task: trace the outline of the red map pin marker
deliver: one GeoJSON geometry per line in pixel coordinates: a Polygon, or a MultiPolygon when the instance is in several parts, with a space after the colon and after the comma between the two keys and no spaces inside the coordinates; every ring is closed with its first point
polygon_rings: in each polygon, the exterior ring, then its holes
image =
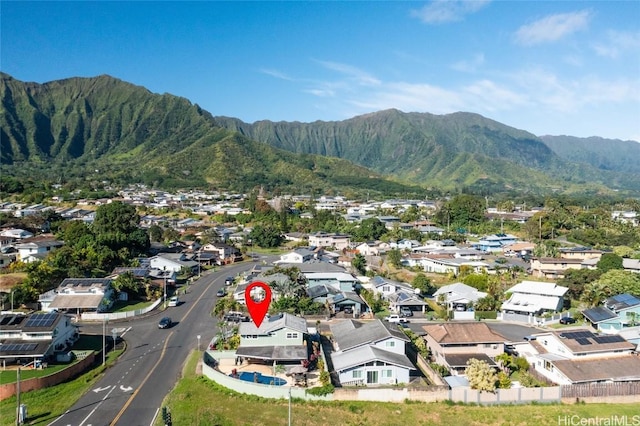
{"type": "Polygon", "coordinates": [[[259,328],[268,310],[271,300],[271,289],[266,283],[259,281],[255,281],[248,285],[245,291],[245,301],[251,317],[257,328],[259,328]]]}

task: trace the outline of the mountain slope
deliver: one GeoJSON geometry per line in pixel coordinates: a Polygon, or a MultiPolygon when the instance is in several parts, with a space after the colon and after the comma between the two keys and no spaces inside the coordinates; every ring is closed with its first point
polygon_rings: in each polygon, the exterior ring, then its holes
{"type": "Polygon", "coordinates": [[[386,110],[337,122],[294,123],[262,121],[250,124],[229,117],[214,117],[217,124],[237,131],[249,137],[293,152],[312,153],[343,158],[385,174],[391,174],[403,180],[448,188],[464,186],[477,190],[490,188],[497,190],[512,188],[528,191],[565,189],[586,184],[603,185],[626,188],[640,188],[640,177],[608,173],[564,160],[533,134],[504,125],[476,114],[458,113],[438,116],[424,113],[405,113],[395,110],[386,110]]]}
{"type": "Polygon", "coordinates": [[[25,83],[1,74],[0,97],[5,112],[0,118],[0,147],[3,170],[8,171],[12,164],[21,164],[11,172],[27,168],[31,172],[43,171],[68,175],[98,171],[111,180],[169,186],[206,186],[245,191],[261,185],[268,189],[288,187],[306,191],[346,190],[351,187],[394,192],[411,192],[418,189],[385,180],[378,174],[344,160],[306,154],[294,154],[249,139],[233,131],[217,127],[210,114],[185,99],[170,95],[160,95],[108,76],[92,78],[74,78],[42,84],[25,83]]]}
{"type": "Polygon", "coordinates": [[[569,136],[552,136],[546,135],[539,138],[557,154],[564,159],[572,162],[588,164],[599,169],[604,170],[617,171],[636,174],[640,173],[640,143],[633,141],[627,141],[607,139],[597,137],[581,138],[569,136]]]}

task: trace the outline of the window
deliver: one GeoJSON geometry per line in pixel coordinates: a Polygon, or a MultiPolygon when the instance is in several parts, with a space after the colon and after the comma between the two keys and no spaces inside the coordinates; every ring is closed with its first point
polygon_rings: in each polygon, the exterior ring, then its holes
{"type": "Polygon", "coordinates": [[[386,341],[385,344],[386,347],[395,347],[395,341],[386,341]]]}
{"type": "Polygon", "coordinates": [[[378,371],[367,371],[367,383],[370,384],[377,384],[378,382],[378,371]]]}
{"type": "Polygon", "coordinates": [[[286,338],[289,339],[297,339],[298,337],[298,333],[290,332],[289,331],[286,335],[286,338]]]}
{"type": "Polygon", "coordinates": [[[390,292],[391,290],[390,286],[386,285],[382,287],[383,292],[390,292]]]}
{"type": "Polygon", "coordinates": [[[362,371],[360,370],[356,370],[352,371],[352,378],[357,379],[361,379],[362,377],[362,371]]]}
{"type": "Polygon", "coordinates": [[[393,370],[389,369],[385,370],[382,370],[382,377],[387,378],[392,378],[393,376],[393,370]]]}

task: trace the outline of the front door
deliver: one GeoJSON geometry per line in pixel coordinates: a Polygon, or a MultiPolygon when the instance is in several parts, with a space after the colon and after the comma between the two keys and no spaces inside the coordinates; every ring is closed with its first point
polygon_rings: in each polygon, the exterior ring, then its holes
{"type": "Polygon", "coordinates": [[[367,374],[367,384],[377,384],[378,382],[378,371],[368,371],[367,374]]]}

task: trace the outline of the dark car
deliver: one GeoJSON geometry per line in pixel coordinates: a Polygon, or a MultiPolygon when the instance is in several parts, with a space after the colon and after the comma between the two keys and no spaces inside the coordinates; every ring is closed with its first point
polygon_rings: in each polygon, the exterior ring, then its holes
{"type": "Polygon", "coordinates": [[[172,321],[170,317],[164,317],[159,321],[158,326],[161,330],[162,329],[170,328],[172,324],[172,321]]]}
{"type": "Polygon", "coordinates": [[[228,322],[246,322],[250,321],[249,317],[244,314],[244,313],[233,311],[231,311],[224,315],[223,319],[228,322]]]}
{"type": "Polygon", "coordinates": [[[576,319],[572,317],[563,317],[559,320],[560,324],[572,324],[576,323],[576,319]]]}
{"type": "Polygon", "coordinates": [[[234,280],[234,278],[232,277],[227,277],[225,280],[225,285],[227,285],[228,286],[233,284],[234,280]]]}
{"type": "Polygon", "coordinates": [[[216,294],[217,297],[224,297],[226,294],[226,292],[224,288],[222,288],[218,290],[216,294]]]}

